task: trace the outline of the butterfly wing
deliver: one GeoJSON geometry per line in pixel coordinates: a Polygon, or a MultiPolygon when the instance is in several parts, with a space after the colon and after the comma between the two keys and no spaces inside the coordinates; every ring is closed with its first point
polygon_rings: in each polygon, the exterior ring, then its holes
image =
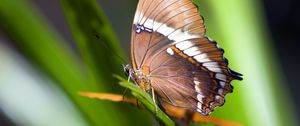
{"type": "Polygon", "coordinates": [[[179,107],[183,107],[192,110],[197,111],[204,115],[207,115],[217,107],[223,105],[225,101],[224,99],[226,95],[232,91],[232,87],[230,83],[233,79],[241,79],[237,73],[229,69],[227,61],[223,56],[223,50],[216,45],[216,43],[205,37],[190,40],[178,43],[170,47],[166,50],[160,52],[154,57],[150,63],[150,78],[152,87],[156,88],[156,93],[165,101],[171,104],[179,107]],[[191,43],[192,46],[182,50],[177,47],[184,43],[191,43]],[[166,51],[170,49],[173,51],[166,51]]]}
{"type": "Polygon", "coordinates": [[[205,28],[203,18],[199,15],[197,7],[193,4],[191,0],[140,0],[138,6],[135,16],[132,28],[132,37],[131,44],[133,69],[136,70],[145,67],[149,68],[149,72],[143,74],[149,74],[149,79],[151,82],[151,86],[155,89],[155,93],[163,100],[175,106],[182,107],[199,112],[204,115],[207,115],[217,107],[223,105],[225,95],[232,91],[232,87],[230,83],[233,79],[241,79],[240,74],[230,70],[227,61],[223,56],[223,50],[217,46],[216,42],[209,39],[205,34],[205,28]]]}
{"type": "Polygon", "coordinates": [[[205,31],[204,24],[202,18],[199,14],[195,5],[189,0],[140,0],[138,4],[137,10],[135,15],[133,24],[132,28],[131,53],[133,68],[137,69],[146,64],[145,59],[149,59],[153,55],[159,50],[168,46],[176,41],[177,42],[187,39],[201,37],[203,36],[205,31]]]}

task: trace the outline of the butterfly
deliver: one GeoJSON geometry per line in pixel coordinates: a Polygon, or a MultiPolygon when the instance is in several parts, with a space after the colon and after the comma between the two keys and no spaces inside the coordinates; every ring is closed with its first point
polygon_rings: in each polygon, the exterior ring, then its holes
{"type": "Polygon", "coordinates": [[[242,80],[242,75],[234,71],[229,68],[227,59],[223,57],[224,50],[219,47],[215,41],[211,39],[205,34],[206,30],[203,17],[199,15],[198,7],[190,0],[139,0],[132,27],[131,46],[131,57],[132,65],[123,66],[124,70],[135,83],[143,90],[157,96],[158,99],[173,106],[184,108],[191,111],[196,111],[203,115],[208,115],[216,108],[223,105],[225,101],[224,99],[227,94],[232,92],[233,88],[231,84],[231,80],[242,80]]]}

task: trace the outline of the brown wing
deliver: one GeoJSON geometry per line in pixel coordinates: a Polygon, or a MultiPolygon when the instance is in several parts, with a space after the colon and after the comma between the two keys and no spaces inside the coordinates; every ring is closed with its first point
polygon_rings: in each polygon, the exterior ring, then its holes
{"type": "Polygon", "coordinates": [[[136,71],[141,66],[145,64],[145,59],[147,59],[156,52],[169,45],[175,42],[179,42],[188,39],[194,38],[203,37],[205,30],[202,18],[199,14],[195,5],[189,0],[140,0],[136,11],[132,28],[131,53],[133,67],[136,71]]]}
{"type": "Polygon", "coordinates": [[[173,105],[186,108],[192,110],[198,111],[204,115],[208,114],[215,108],[223,104],[225,95],[230,92],[232,92],[232,87],[230,83],[233,79],[241,79],[238,74],[232,71],[228,68],[227,61],[223,56],[223,50],[218,47],[215,42],[208,39],[205,34],[205,28],[203,19],[199,14],[197,7],[193,4],[191,0],[139,0],[138,7],[135,16],[132,28],[132,33],[131,48],[133,69],[136,70],[145,67],[149,68],[149,78],[154,89],[161,99],[168,102],[173,105]]]}
{"type": "Polygon", "coordinates": [[[211,41],[207,37],[201,38],[193,39],[178,43],[165,50],[159,52],[153,58],[149,65],[150,67],[150,78],[152,86],[161,99],[168,102],[173,105],[186,108],[192,110],[197,111],[204,115],[207,115],[217,107],[223,105],[225,95],[233,91],[230,82],[234,79],[241,79],[238,74],[232,71],[228,68],[227,61],[223,56],[223,50],[216,45],[216,43],[211,41]],[[191,46],[188,47],[189,44],[184,44],[187,46],[180,46],[181,44],[189,42],[191,46]]]}

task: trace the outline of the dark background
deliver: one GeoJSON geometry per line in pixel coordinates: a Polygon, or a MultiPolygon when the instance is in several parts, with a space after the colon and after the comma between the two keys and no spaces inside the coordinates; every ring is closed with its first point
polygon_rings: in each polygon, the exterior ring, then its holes
{"type": "MultiPolygon", "coordinates": [[[[263,0],[263,6],[265,11],[266,19],[271,37],[272,41],[274,44],[275,52],[278,57],[279,64],[282,70],[287,82],[286,86],[290,89],[293,101],[295,102],[296,106],[300,106],[300,95],[299,91],[300,87],[300,66],[299,68],[300,62],[300,22],[300,11],[299,0],[284,0],[286,1],[278,0],[263,0]]],[[[300,109],[296,107],[297,112],[297,116],[300,117],[300,109]]]]}
{"type": "MultiPolygon", "coordinates": [[[[300,74],[300,58],[300,24],[299,26],[300,18],[300,11],[299,0],[263,0],[262,4],[264,11],[270,34],[275,50],[275,56],[278,56],[279,65],[283,71],[282,75],[284,75],[287,83],[286,84],[290,92],[292,98],[296,105],[296,107],[300,105],[300,94],[298,90],[300,89],[300,80],[299,82],[300,74]]],[[[119,39],[122,43],[125,51],[129,52],[130,28],[133,17],[135,5],[133,0],[130,2],[123,0],[118,1],[118,5],[115,5],[113,1],[101,0],[100,2],[103,6],[104,11],[110,10],[113,6],[115,11],[110,11],[108,16],[117,34],[119,39]],[[128,28],[122,31],[115,29],[121,26],[122,27],[126,26],[128,28]],[[126,15],[117,12],[123,12],[121,11],[133,12],[126,15]],[[111,7],[107,5],[112,4],[111,7]]],[[[69,42],[71,43],[72,41],[71,33],[67,26],[66,20],[59,5],[59,1],[57,0],[43,1],[45,0],[32,0],[42,12],[57,29],[60,34],[69,42]]],[[[9,125],[14,125],[6,117],[0,114],[0,125],[8,126],[9,125]]],[[[296,108],[297,116],[300,117],[300,109],[296,108]]]]}

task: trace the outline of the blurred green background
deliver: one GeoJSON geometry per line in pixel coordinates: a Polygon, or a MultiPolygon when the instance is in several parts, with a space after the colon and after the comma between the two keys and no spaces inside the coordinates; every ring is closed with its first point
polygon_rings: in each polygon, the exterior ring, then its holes
{"type": "MultiPolygon", "coordinates": [[[[122,94],[124,89],[119,86],[117,81],[111,74],[123,75],[123,71],[120,65],[130,62],[121,60],[116,54],[128,60],[129,55],[131,27],[137,0],[79,0],[75,1],[69,0],[0,0],[0,125],[7,126],[19,125],[24,126],[106,126],[158,125],[155,117],[146,110],[124,103],[115,103],[85,98],[78,95],[78,91],[90,91],[122,94]],[[96,39],[95,34],[99,35],[101,39],[96,39]]],[[[207,34],[216,41],[225,51],[225,55],[229,60],[230,67],[244,75],[244,81],[233,81],[234,92],[226,97],[226,104],[215,111],[212,115],[213,116],[250,126],[298,126],[299,110],[295,107],[300,104],[298,100],[299,78],[299,38],[296,33],[299,33],[299,16],[295,13],[298,9],[295,0],[282,1],[234,0],[195,0],[206,22],[207,34]]]]}

